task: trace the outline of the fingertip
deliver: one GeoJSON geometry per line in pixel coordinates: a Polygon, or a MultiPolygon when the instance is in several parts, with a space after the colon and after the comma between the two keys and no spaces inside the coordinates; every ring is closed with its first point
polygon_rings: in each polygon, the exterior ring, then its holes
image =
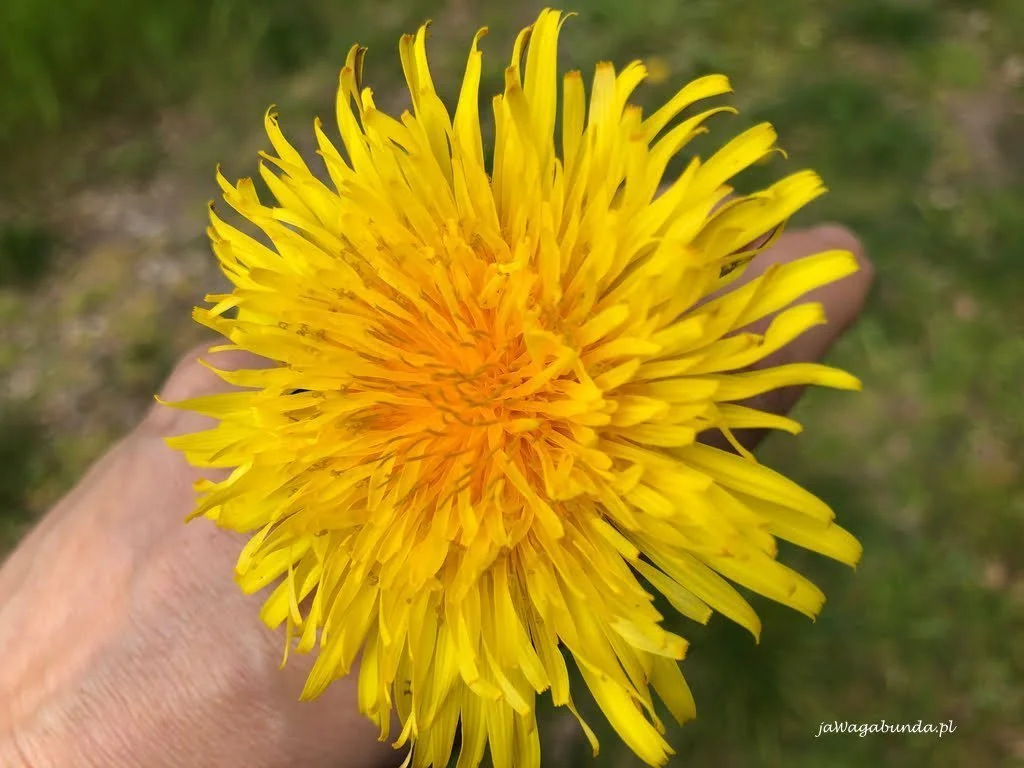
{"type": "Polygon", "coordinates": [[[811,236],[825,248],[848,251],[854,256],[859,268],[856,277],[857,281],[864,285],[865,289],[869,288],[874,279],[875,269],[873,263],[868,257],[862,242],[850,229],[838,223],[831,222],[819,226],[811,230],[811,236]]]}
{"type": "Polygon", "coordinates": [[[836,222],[827,222],[813,228],[811,232],[816,239],[830,247],[837,249],[849,250],[855,253],[862,252],[863,249],[859,238],[848,228],[836,222]]]}
{"type": "Polygon", "coordinates": [[[810,236],[819,248],[841,249],[851,253],[857,265],[857,271],[822,290],[822,299],[828,307],[830,320],[834,323],[836,337],[848,328],[862,312],[875,278],[875,267],[867,255],[862,242],[851,230],[839,224],[829,223],[820,226],[811,231],[810,236]]]}

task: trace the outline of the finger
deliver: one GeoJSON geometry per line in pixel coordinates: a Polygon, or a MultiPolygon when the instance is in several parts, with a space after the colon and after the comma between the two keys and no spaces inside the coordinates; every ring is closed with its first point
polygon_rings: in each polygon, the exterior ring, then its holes
{"type": "MultiPolygon", "coordinates": [[[[873,281],[874,269],[857,237],[845,228],[834,223],[783,235],[775,245],[758,256],[750,265],[737,286],[755,279],[773,265],[787,263],[828,250],[846,250],[852,253],[858,262],[859,270],[846,278],[816,289],[801,297],[796,303],[819,302],[824,307],[827,323],[810,330],[787,346],[752,366],[756,370],[785,364],[819,361],[858,317],[863,307],[873,281]]],[[[771,391],[741,404],[779,414],[787,413],[803,394],[804,387],[789,387],[771,391]]],[[[736,437],[746,448],[752,448],[768,433],[764,430],[737,430],[736,437]]],[[[766,329],[775,315],[770,315],[742,330],[760,333],[766,329]]],[[[710,432],[704,442],[729,449],[727,441],[718,432],[710,432]]]]}

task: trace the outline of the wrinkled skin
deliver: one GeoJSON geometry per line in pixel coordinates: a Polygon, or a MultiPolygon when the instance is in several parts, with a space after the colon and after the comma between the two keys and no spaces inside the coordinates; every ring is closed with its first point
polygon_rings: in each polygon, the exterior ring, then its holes
{"type": "MultiPolygon", "coordinates": [[[[376,728],[356,712],[355,675],[334,684],[322,698],[307,704],[297,701],[314,656],[293,656],[281,672],[282,636],[267,629],[257,617],[265,594],[243,596],[233,581],[233,567],[244,540],[205,521],[182,524],[194,501],[193,482],[201,474],[165,445],[162,438],[206,428],[205,417],[155,406],[141,424],[103,457],[22,542],[0,569],[0,765],[7,767],[148,768],[239,766],[250,768],[357,768],[395,764],[404,756],[378,741],[376,728]]],[[[856,239],[843,228],[830,226],[786,235],[747,270],[750,278],[771,264],[835,248],[852,249],[862,264],[861,272],[805,297],[824,303],[830,323],[809,332],[760,366],[819,359],[859,314],[873,275],[856,239]]],[[[207,355],[204,347],[183,358],[162,391],[164,399],[177,400],[230,389],[195,360],[199,353],[219,368],[255,367],[260,360],[237,351],[207,355]]],[[[782,389],[759,398],[756,406],[784,413],[800,393],[782,389]]],[[[761,436],[750,432],[741,438],[752,446],[761,436]]]]}

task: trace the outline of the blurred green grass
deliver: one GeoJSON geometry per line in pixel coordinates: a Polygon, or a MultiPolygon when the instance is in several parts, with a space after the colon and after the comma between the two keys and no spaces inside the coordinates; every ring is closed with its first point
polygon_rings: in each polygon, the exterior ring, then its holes
{"type": "Polygon", "coordinates": [[[67,0],[58,7],[29,0],[8,0],[0,6],[0,98],[6,106],[0,116],[0,139],[15,137],[24,131],[65,127],[97,110],[108,109],[119,112],[158,108],[194,89],[194,83],[211,75],[228,83],[235,67],[251,62],[258,63],[261,75],[295,68],[326,43],[326,28],[322,5],[304,0],[283,3],[267,0],[163,0],[139,3],[132,0],[67,0]]]}
{"type": "MultiPolygon", "coordinates": [[[[866,548],[856,574],[797,551],[783,554],[822,585],[830,599],[816,625],[756,598],[766,624],[761,645],[724,621],[678,627],[693,643],[684,667],[698,700],[699,719],[670,735],[681,766],[1004,766],[1024,764],[1024,564],[1024,496],[1020,457],[1024,448],[1024,302],[1024,55],[1024,4],[1016,0],[687,0],[653,0],[641,6],[590,0],[566,29],[564,64],[590,70],[596,60],[658,56],[670,73],[668,82],[643,89],[640,99],[654,105],[689,77],[717,70],[731,75],[742,116],[716,124],[703,152],[757,119],[775,122],[792,160],[755,169],[744,182],[752,186],[804,165],[819,169],[833,191],[798,222],[834,218],[856,228],[877,266],[878,284],[863,319],[831,357],[866,380],[863,395],[812,392],[797,409],[806,434],[769,440],[764,458],[828,500],[866,548]],[[959,729],[948,737],[885,735],[814,737],[821,721],[877,722],[954,720],[959,729]]],[[[540,6],[497,2],[395,3],[249,0],[43,3],[11,0],[0,6],[0,155],[9,171],[0,183],[0,384],[0,538],[11,540],[140,414],[174,358],[198,338],[187,311],[214,280],[202,239],[203,203],[213,194],[212,165],[222,160],[229,176],[253,173],[263,108],[278,102],[286,130],[306,150],[312,114],[331,115],[335,72],[353,41],[370,44],[367,75],[380,103],[402,105],[396,35],[433,16],[432,65],[441,91],[454,96],[471,32],[486,23],[484,92],[497,91],[511,36],[540,6]]],[[[554,716],[545,725],[560,750],[550,764],[592,765],[585,741],[565,744],[554,716]]],[[[635,765],[604,726],[599,765],[635,765]]]]}

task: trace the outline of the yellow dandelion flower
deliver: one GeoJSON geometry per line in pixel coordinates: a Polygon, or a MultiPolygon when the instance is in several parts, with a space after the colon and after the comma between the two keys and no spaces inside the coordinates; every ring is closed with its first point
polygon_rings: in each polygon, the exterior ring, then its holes
{"type": "Polygon", "coordinates": [[[725,76],[700,77],[647,117],[628,99],[647,74],[643,65],[597,64],[588,101],[580,72],[565,74],[559,107],[556,56],[563,15],[546,9],[515,43],[502,94],[493,99],[496,136],[488,173],[480,124],[481,31],[473,41],[453,118],[435,91],[426,59],[426,27],[401,39],[400,52],[413,108],[397,120],[379,111],[361,80],[364,48],[353,48],[341,73],[336,112],[344,154],[317,121],[314,131],[331,183],[314,175],[268,113],[265,125],[276,155],[264,154],[259,173],[277,202],[261,203],[252,180],[219,181],[228,204],[264,232],[272,248],[211,214],[210,239],[233,289],[193,315],[239,348],[276,361],[275,368],[217,373],[240,390],[175,404],[219,419],[215,429],[170,440],[196,466],[234,468],[225,481],[200,483],[196,513],[251,536],[237,563],[237,581],[247,594],[277,583],[261,614],[268,626],[286,625],[289,649],[318,654],[303,695],[315,698],[358,661],[358,705],[387,738],[394,709],[403,725],[395,746],[410,744],[412,766],[446,766],[461,728],[460,767],[480,764],[488,744],[495,766],[535,767],[541,758],[534,702],[541,691],[575,713],[566,662],[571,659],[614,729],[645,763],[661,766],[672,752],[653,704],[651,687],[681,723],[696,713],[678,664],[687,642],[664,628],[651,593],[660,592],[678,612],[702,623],[716,610],[758,635],[759,619],[730,580],[813,617],[825,599],[814,585],[776,560],[776,536],[853,565],[861,549],[826,504],[742,451],[727,453],[696,441],[702,431],[754,427],[799,431],[795,422],[736,403],[777,387],[812,384],[855,390],[856,378],[823,365],[798,364],[741,372],[825,319],[818,303],[793,304],[802,294],[858,269],[850,253],[826,252],[778,268],[723,294],[754,253],[744,249],[824,191],[817,174],[799,171],[759,193],[727,201],[730,178],[775,150],[776,134],[766,123],[745,131],[704,162],[696,158],[663,190],[667,165],[723,106],[677,121],[683,109],[731,90],[725,76]],[[736,331],[782,309],[763,334],[736,331]]]}

